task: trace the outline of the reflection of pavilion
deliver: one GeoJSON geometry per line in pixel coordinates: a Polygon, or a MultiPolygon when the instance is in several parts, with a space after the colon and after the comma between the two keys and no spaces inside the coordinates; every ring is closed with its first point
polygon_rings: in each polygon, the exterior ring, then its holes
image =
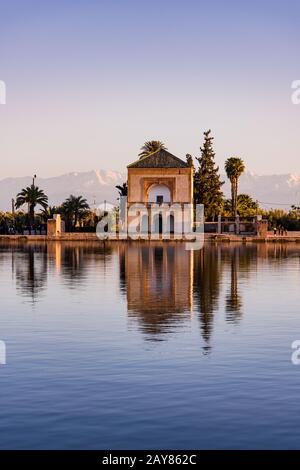
{"type": "Polygon", "coordinates": [[[184,245],[177,245],[161,243],[143,245],[131,243],[123,245],[120,249],[120,258],[121,274],[124,278],[123,281],[126,287],[129,317],[134,318],[138,321],[143,332],[153,334],[165,333],[179,322],[187,318],[185,313],[192,310],[192,283],[193,261],[193,251],[186,251],[184,245]]]}

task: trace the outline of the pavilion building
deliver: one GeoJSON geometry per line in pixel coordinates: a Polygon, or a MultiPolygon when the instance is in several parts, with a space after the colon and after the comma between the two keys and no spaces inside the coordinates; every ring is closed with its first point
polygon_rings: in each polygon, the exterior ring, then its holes
{"type": "Polygon", "coordinates": [[[140,234],[174,232],[178,235],[192,230],[193,210],[193,168],[184,161],[168,152],[166,149],[160,149],[151,154],[143,157],[128,165],[127,224],[134,223],[134,219],[139,215],[140,222],[137,226],[137,230],[140,234]],[[143,207],[142,212],[138,213],[138,206],[143,207]],[[184,217],[181,216],[185,213],[184,217]]]}

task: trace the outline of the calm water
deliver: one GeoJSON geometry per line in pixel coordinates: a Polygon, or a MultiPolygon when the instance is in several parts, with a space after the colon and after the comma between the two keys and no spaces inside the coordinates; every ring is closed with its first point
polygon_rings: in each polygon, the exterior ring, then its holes
{"type": "Polygon", "coordinates": [[[38,449],[55,448],[77,449],[160,448],[300,448],[300,367],[291,363],[291,342],[300,338],[300,247],[291,245],[207,246],[203,251],[187,252],[182,244],[123,244],[117,245],[50,243],[46,245],[0,245],[0,288],[1,298],[0,339],[6,342],[8,364],[0,366],[0,448],[38,449]]]}

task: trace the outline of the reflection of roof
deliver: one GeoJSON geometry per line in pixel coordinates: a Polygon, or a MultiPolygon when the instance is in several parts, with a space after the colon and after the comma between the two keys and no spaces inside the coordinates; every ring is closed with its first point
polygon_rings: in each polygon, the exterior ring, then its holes
{"type": "Polygon", "coordinates": [[[186,162],[175,156],[163,149],[160,149],[147,156],[143,157],[129,165],[128,164],[128,168],[185,168],[189,166],[186,162]]]}

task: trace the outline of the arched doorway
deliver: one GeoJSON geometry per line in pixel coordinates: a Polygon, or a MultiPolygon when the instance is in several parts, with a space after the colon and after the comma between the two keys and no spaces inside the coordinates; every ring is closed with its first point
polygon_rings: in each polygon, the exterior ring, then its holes
{"type": "Polygon", "coordinates": [[[174,234],[174,214],[171,213],[168,217],[167,224],[168,229],[170,233],[170,234],[174,234]]]}
{"type": "Polygon", "coordinates": [[[155,214],[153,220],[154,229],[154,233],[158,234],[162,234],[163,228],[163,222],[162,215],[160,212],[159,214],[155,214]]]}
{"type": "Polygon", "coordinates": [[[144,234],[148,234],[149,230],[148,223],[148,215],[144,214],[141,219],[141,224],[140,233],[146,235],[144,234]]]}

